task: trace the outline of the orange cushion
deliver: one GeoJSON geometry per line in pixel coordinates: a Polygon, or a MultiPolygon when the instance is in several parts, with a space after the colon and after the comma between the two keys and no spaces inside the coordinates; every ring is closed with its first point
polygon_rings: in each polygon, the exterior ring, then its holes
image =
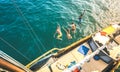
{"type": "Polygon", "coordinates": [[[103,31],[102,31],[99,33],[103,36],[106,36],[107,33],[103,31]]]}

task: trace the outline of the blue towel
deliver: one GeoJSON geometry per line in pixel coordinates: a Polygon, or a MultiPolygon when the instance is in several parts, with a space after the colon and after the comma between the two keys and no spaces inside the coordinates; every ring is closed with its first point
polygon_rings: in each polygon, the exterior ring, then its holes
{"type": "Polygon", "coordinates": [[[77,63],[75,62],[77,61],[73,61],[69,63],[71,64],[68,65],[68,68],[70,68],[77,63]]]}
{"type": "Polygon", "coordinates": [[[78,52],[79,52],[84,55],[86,55],[88,53],[89,49],[90,48],[85,47],[87,46],[82,45],[81,44],[78,50],[78,52]]]}

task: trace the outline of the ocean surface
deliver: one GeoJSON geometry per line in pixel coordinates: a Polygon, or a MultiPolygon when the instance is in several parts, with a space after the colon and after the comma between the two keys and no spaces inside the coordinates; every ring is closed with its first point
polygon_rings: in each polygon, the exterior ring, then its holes
{"type": "Polygon", "coordinates": [[[0,0],[0,49],[20,62],[25,65],[29,63],[29,62],[33,60],[47,51],[53,48],[61,48],[65,47],[78,40],[96,31],[100,30],[108,25],[113,23],[120,22],[120,0],[0,0]],[[75,35],[72,34],[73,38],[72,40],[68,40],[66,37],[66,34],[64,30],[62,28],[61,30],[63,34],[62,39],[63,40],[57,40],[54,36],[55,31],[58,24],[62,27],[70,28],[70,26],[73,21],[77,26],[77,30],[75,35]],[[80,25],[78,25],[78,16],[82,14],[85,9],[86,11],[83,17],[82,16],[82,21],[80,25]]]}

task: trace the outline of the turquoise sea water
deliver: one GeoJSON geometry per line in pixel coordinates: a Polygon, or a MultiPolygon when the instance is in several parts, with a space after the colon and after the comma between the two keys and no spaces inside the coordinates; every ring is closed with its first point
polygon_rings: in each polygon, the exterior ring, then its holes
{"type": "Polygon", "coordinates": [[[0,49],[25,65],[36,58],[40,55],[53,48],[61,48],[71,44],[72,43],[94,32],[99,30],[104,27],[108,26],[110,24],[115,22],[119,22],[120,18],[120,0],[0,0],[0,49]],[[68,40],[64,31],[62,29],[63,36],[63,40],[58,40],[55,38],[53,36],[55,32],[57,24],[61,24],[59,25],[65,27],[69,27],[69,26],[73,21],[76,25],[77,24],[77,31],[74,38],[72,40],[68,40]],[[78,19],[79,15],[84,11],[82,10],[86,10],[85,15],[83,16],[81,25],[80,26],[76,23],[78,23],[78,19]]]}

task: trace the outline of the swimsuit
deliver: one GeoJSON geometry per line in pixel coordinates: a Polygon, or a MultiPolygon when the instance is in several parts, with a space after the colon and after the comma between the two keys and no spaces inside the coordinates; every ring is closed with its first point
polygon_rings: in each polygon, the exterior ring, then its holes
{"type": "Polygon", "coordinates": [[[60,39],[61,41],[62,33],[60,33],[59,35],[58,33],[57,39],[60,39]]]}

